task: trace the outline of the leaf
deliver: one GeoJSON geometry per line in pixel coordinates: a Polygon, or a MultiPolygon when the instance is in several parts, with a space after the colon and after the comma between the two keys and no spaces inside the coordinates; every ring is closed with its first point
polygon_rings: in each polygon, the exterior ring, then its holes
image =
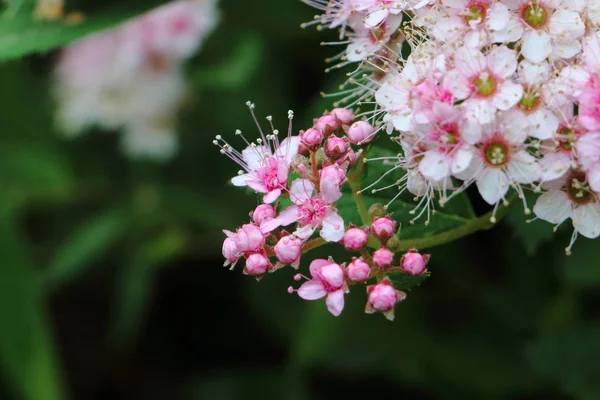
{"type": "Polygon", "coordinates": [[[430,273],[425,273],[421,275],[415,276],[410,275],[403,273],[390,273],[389,276],[393,283],[396,289],[404,291],[408,291],[421,285],[424,281],[430,277],[430,273]]]}
{"type": "MultiPolygon", "coordinates": [[[[527,219],[532,217],[524,215],[522,207],[513,207],[510,211],[506,218],[507,223],[511,226],[513,236],[519,239],[522,243],[528,255],[535,256],[541,245],[551,240],[554,236],[552,225],[542,220],[536,220],[528,223],[527,219]]],[[[529,207],[533,207],[537,196],[532,193],[527,193],[526,198],[529,207]]]]}
{"type": "Polygon", "coordinates": [[[549,333],[541,337],[528,348],[527,354],[529,362],[534,370],[550,382],[556,383],[568,394],[578,399],[600,399],[600,369],[598,369],[598,361],[600,357],[600,325],[594,324],[592,325],[572,326],[563,331],[549,333]]]}
{"type": "Polygon", "coordinates": [[[600,285],[600,266],[598,262],[600,254],[598,244],[594,241],[580,236],[573,248],[572,255],[568,256],[561,254],[560,257],[564,260],[563,265],[565,279],[572,284],[581,287],[594,287],[600,285]]]}
{"type": "Polygon", "coordinates": [[[81,274],[89,267],[93,265],[96,257],[105,252],[113,243],[117,241],[128,227],[128,218],[120,208],[107,211],[84,222],[71,234],[62,247],[58,249],[55,257],[48,267],[46,274],[47,284],[54,290],[81,274]]]}
{"type": "Polygon", "coordinates": [[[0,61],[4,61],[25,56],[32,53],[43,52],[59,47],[64,46],[81,37],[120,23],[164,2],[153,0],[151,1],[140,1],[114,2],[112,6],[101,11],[86,14],[83,22],[77,25],[67,24],[63,21],[52,22],[36,21],[33,16],[29,7],[24,7],[15,15],[4,15],[0,22],[0,61]]]}
{"type": "Polygon", "coordinates": [[[4,203],[0,205],[0,254],[2,254],[3,265],[0,269],[0,318],[2,325],[0,332],[0,359],[2,363],[2,369],[17,398],[27,400],[59,400],[64,398],[52,340],[43,304],[42,290],[27,254],[15,232],[13,221],[13,208],[4,203]]]}

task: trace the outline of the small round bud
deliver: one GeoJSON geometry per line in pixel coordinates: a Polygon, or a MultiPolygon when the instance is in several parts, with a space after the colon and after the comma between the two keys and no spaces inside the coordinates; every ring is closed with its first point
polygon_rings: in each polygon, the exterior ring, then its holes
{"type": "Polygon", "coordinates": [[[252,218],[254,222],[259,225],[264,221],[268,219],[271,219],[275,217],[275,210],[273,206],[268,204],[261,204],[256,208],[252,214],[252,218]]]}
{"type": "Polygon", "coordinates": [[[321,145],[324,136],[321,131],[313,128],[310,128],[301,134],[301,143],[309,149],[313,150],[317,148],[321,145]]]}
{"type": "Polygon", "coordinates": [[[365,144],[369,142],[374,138],[374,134],[375,130],[372,125],[365,121],[357,121],[349,127],[346,133],[349,140],[353,143],[359,145],[365,144]]]}
{"type": "Polygon", "coordinates": [[[264,274],[267,270],[270,263],[268,258],[262,254],[258,253],[254,253],[247,257],[246,261],[246,265],[243,271],[249,275],[258,276],[264,274]]]}
{"type": "Polygon", "coordinates": [[[425,271],[430,255],[422,255],[416,250],[411,250],[403,255],[401,259],[401,266],[402,270],[408,274],[415,276],[420,275],[425,271]]]}
{"type": "Polygon", "coordinates": [[[352,122],[354,118],[353,112],[350,110],[342,108],[336,108],[332,110],[330,114],[334,116],[341,124],[346,125],[350,125],[352,122]]]}
{"type": "Polygon", "coordinates": [[[359,251],[363,249],[367,245],[368,239],[368,234],[365,230],[358,228],[354,227],[349,229],[346,231],[342,240],[342,243],[347,250],[354,251],[359,251]]]}
{"type": "Polygon", "coordinates": [[[238,248],[242,252],[251,252],[259,250],[265,243],[265,239],[263,234],[261,230],[256,226],[252,224],[245,224],[238,230],[235,236],[234,241],[238,248]]]}
{"type": "Polygon", "coordinates": [[[338,159],[344,156],[348,151],[348,146],[347,142],[343,139],[332,135],[325,142],[324,150],[327,156],[333,159],[338,159]]]}
{"type": "Polygon", "coordinates": [[[394,252],[398,249],[400,245],[400,241],[398,237],[395,235],[394,235],[389,239],[388,240],[386,244],[386,247],[390,250],[394,252]]]}
{"type": "Polygon", "coordinates": [[[377,218],[384,216],[387,212],[385,206],[380,203],[376,203],[372,205],[371,205],[368,210],[369,215],[374,219],[377,218]]]}
{"type": "Polygon", "coordinates": [[[230,263],[234,263],[238,260],[240,256],[240,252],[238,248],[233,239],[228,237],[224,240],[222,248],[222,253],[223,257],[227,260],[228,264],[230,263]]]}
{"type": "Polygon", "coordinates": [[[352,262],[348,265],[346,270],[349,279],[355,282],[366,282],[369,278],[371,269],[368,263],[363,260],[365,259],[359,258],[353,258],[352,262]]]}
{"type": "Polygon", "coordinates": [[[371,231],[376,238],[385,243],[389,239],[393,236],[396,230],[396,222],[388,217],[381,217],[374,220],[371,226],[371,231]]]}
{"type": "Polygon", "coordinates": [[[373,263],[378,269],[384,270],[390,267],[393,263],[394,253],[386,248],[381,248],[373,253],[373,263]]]}
{"type": "Polygon", "coordinates": [[[300,239],[293,236],[285,236],[280,239],[274,247],[274,251],[278,261],[282,264],[286,264],[296,265],[299,261],[302,253],[302,249],[303,241],[300,239]]]}
{"type": "Polygon", "coordinates": [[[331,115],[325,115],[315,120],[314,128],[322,132],[325,136],[329,136],[339,129],[341,125],[335,116],[331,115]]]}
{"type": "Polygon", "coordinates": [[[373,285],[367,287],[368,299],[367,305],[364,311],[368,313],[383,312],[387,319],[392,320],[394,319],[394,309],[395,305],[406,298],[406,293],[396,290],[393,286],[389,278],[384,278],[380,283],[373,285]]]}

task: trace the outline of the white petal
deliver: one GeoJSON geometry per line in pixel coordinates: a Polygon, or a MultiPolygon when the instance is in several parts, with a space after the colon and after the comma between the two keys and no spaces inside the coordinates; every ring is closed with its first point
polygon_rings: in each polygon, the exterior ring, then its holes
{"type": "Polygon", "coordinates": [[[544,31],[540,32],[533,30],[526,32],[523,36],[522,49],[522,53],[525,58],[533,63],[537,63],[543,61],[550,55],[552,48],[549,36],[544,31]]]}
{"type": "Polygon", "coordinates": [[[492,31],[491,36],[493,43],[509,43],[514,42],[518,40],[522,37],[524,31],[521,23],[515,18],[511,18],[503,29],[492,31]]]}
{"type": "Polygon", "coordinates": [[[425,177],[434,181],[438,181],[446,177],[449,173],[449,166],[447,156],[437,151],[432,150],[427,152],[422,160],[419,164],[419,171],[425,177]]]}
{"type": "Polygon", "coordinates": [[[246,186],[247,184],[247,180],[252,179],[256,179],[255,177],[249,174],[241,174],[243,175],[238,175],[235,177],[231,179],[231,181],[234,186],[246,186]]]}
{"type": "Polygon", "coordinates": [[[556,41],[553,46],[553,54],[561,58],[568,59],[573,57],[578,54],[581,50],[581,45],[579,41],[575,40],[568,41],[556,41]]]}
{"type": "Polygon", "coordinates": [[[487,65],[485,56],[478,50],[465,47],[463,47],[455,52],[455,65],[457,70],[462,74],[468,77],[474,77],[479,75],[483,71],[484,71],[487,65]]]}
{"type": "Polygon", "coordinates": [[[592,190],[596,192],[596,193],[600,193],[600,163],[595,163],[587,172],[587,180],[592,190]]]}
{"type": "Polygon", "coordinates": [[[466,117],[472,122],[478,122],[481,124],[488,124],[494,121],[496,109],[492,103],[489,99],[485,99],[471,98],[463,103],[464,108],[466,117]]]}
{"type": "Polygon", "coordinates": [[[465,171],[470,166],[474,156],[473,151],[469,147],[463,146],[453,155],[451,165],[451,171],[453,175],[459,174],[465,171]]]}
{"type": "Polygon", "coordinates": [[[415,171],[411,171],[408,178],[407,183],[407,188],[411,194],[417,197],[423,197],[427,192],[428,186],[427,182],[420,173],[415,171]]]}
{"type": "Polygon", "coordinates": [[[538,179],[540,174],[537,162],[535,158],[524,150],[522,150],[513,155],[507,166],[507,174],[512,180],[522,184],[528,184],[532,183],[538,179]]]}
{"type": "Polygon", "coordinates": [[[500,110],[505,111],[511,108],[518,103],[523,95],[523,87],[520,85],[509,81],[505,81],[499,86],[498,91],[493,98],[493,102],[495,107],[500,110]]]}
{"type": "Polygon", "coordinates": [[[530,62],[526,60],[522,60],[518,67],[520,81],[525,84],[530,86],[539,85],[545,82],[550,78],[551,70],[550,66],[547,62],[543,62],[535,64],[530,62]]]}
{"type": "Polygon", "coordinates": [[[468,0],[442,0],[443,5],[447,7],[452,8],[459,10],[466,8],[468,4],[468,0]]]}
{"type": "Polygon", "coordinates": [[[508,8],[503,4],[496,1],[488,10],[488,17],[486,23],[486,27],[491,30],[499,30],[505,28],[509,22],[510,16],[508,8]]]}
{"type": "Polygon", "coordinates": [[[455,69],[448,72],[443,85],[445,87],[451,92],[454,97],[460,100],[467,98],[472,92],[471,83],[466,76],[456,69],[455,69]]]}
{"type": "Polygon", "coordinates": [[[494,205],[501,201],[509,190],[509,182],[507,176],[501,169],[489,167],[485,169],[476,182],[477,187],[483,199],[490,205],[494,205]]]}
{"type": "Polygon", "coordinates": [[[271,155],[270,149],[264,146],[260,146],[252,147],[254,146],[249,146],[242,151],[242,158],[246,163],[250,171],[255,171],[259,169],[262,165],[264,157],[271,155]]]}
{"type": "Polygon", "coordinates": [[[548,153],[538,162],[540,170],[540,179],[546,182],[555,180],[564,176],[571,166],[571,158],[568,154],[561,152],[557,153],[548,153]]]}
{"type": "Polygon", "coordinates": [[[343,218],[336,213],[329,213],[325,218],[322,223],[322,228],[320,234],[322,238],[329,242],[338,242],[343,238],[344,234],[344,223],[343,218]]]}
{"type": "Polygon", "coordinates": [[[559,190],[554,190],[542,194],[537,200],[533,210],[536,216],[541,219],[554,224],[559,224],[561,223],[571,216],[571,204],[566,194],[559,190]]]}
{"type": "Polygon", "coordinates": [[[292,184],[290,190],[290,200],[297,204],[300,204],[306,200],[311,198],[314,190],[314,185],[310,180],[306,179],[296,179],[292,184]]]}
{"type": "Polygon", "coordinates": [[[389,12],[387,8],[384,8],[377,10],[368,14],[365,20],[365,26],[369,27],[370,28],[375,28],[379,26],[388,16],[389,12]]]}
{"type": "Polygon", "coordinates": [[[552,111],[543,108],[534,112],[528,116],[529,128],[529,135],[541,140],[550,139],[557,130],[559,125],[559,119],[552,111]]]}
{"type": "Polygon", "coordinates": [[[600,204],[595,203],[592,203],[574,208],[572,219],[574,228],[582,235],[590,239],[594,239],[600,236],[600,204]]]}
{"type": "Polygon", "coordinates": [[[300,142],[300,138],[297,136],[292,136],[284,139],[280,144],[277,150],[277,154],[284,157],[287,164],[290,165],[294,157],[297,155],[300,142]]]}
{"type": "Polygon", "coordinates": [[[564,10],[557,10],[551,17],[548,26],[548,30],[553,37],[560,40],[565,41],[578,38],[584,35],[585,31],[585,26],[578,12],[564,10]]]}
{"type": "Polygon", "coordinates": [[[517,68],[517,56],[515,51],[510,49],[505,46],[500,46],[494,48],[489,54],[487,60],[488,68],[493,72],[495,76],[505,79],[514,74],[517,68]]]}

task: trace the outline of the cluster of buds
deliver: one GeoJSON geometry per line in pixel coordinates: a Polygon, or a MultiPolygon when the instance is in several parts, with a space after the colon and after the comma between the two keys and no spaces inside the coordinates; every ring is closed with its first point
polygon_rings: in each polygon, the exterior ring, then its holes
{"type": "MultiPolygon", "coordinates": [[[[156,160],[166,160],[175,155],[178,149],[178,139],[175,131],[176,115],[185,93],[185,86],[181,65],[197,51],[218,20],[216,0],[180,0],[169,3],[118,27],[89,36],[73,43],[62,52],[56,71],[56,95],[58,103],[58,120],[61,130],[66,136],[74,137],[86,132],[89,127],[96,126],[110,130],[123,129],[122,146],[126,154],[135,158],[150,158],[156,160]]],[[[58,7],[63,1],[45,0],[39,4],[58,7]]]]}
{"type": "Polygon", "coordinates": [[[566,250],[568,255],[578,235],[594,239],[600,235],[600,2],[593,0],[455,0],[394,1],[382,0],[306,1],[324,12],[316,20],[321,26],[342,27],[343,44],[347,46],[340,66],[357,61],[361,62],[349,81],[356,88],[343,90],[344,100],[362,103],[374,102],[376,106],[369,118],[370,125],[388,132],[402,148],[401,155],[387,160],[393,167],[407,172],[398,183],[399,193],[407,190],[420,200],[418,204],[428,211],[434,208],[433,199],[438,198],[441,206],[474,184],[483,199],[495,210],[508,202],[511,190],[522,200],[525,215],[532,213],[525,199],[525,190],[540,194],[533,208],[535,216],[557,226],[570,218],[575,232],[566,250]],[[411,54],[404,60],[401,49],[409,49],[411,54]]]}
{"type": "Polygon", "coordinates": [[[288,113],[289,124],[287,137],[280,141],[279,132],[274,126],[272,117],[267,117],[271,132],[265,135],[254,113],[254,104],[248,102],[248,106],[261,136],[250,143],[239,130],[235,133],[246,143],[245,149],[237,151],[219,135],[214,141],[221,152],[243,167],[232,181],[235,186],[245,186],[262,195],[263,202],[250,213],[251,221],[234,232],[225,230],[226,237],[222,248],[226,266],[234,267],[240,260],[244,262],[243,272],[260,280],[264,275],[289,266],[298,270],[302,255],[320,242],[340,242],[349,252],[358,252],[362,255],[346,264],[336,264],[333,260],[317,259],[310,263],[310,279],[298,273],[294,280],[307,280],[297,291],[301,298],[311,300],[327,297],[326,303],[329,311],[337,317],[344,307],[344,296],[350,285],[376,279],[379,283],[369,287],[369,300],[367,311],[380,311],[392,318],[394,305],[405,297],[404,293],[394,290],[387,276],[390,272],[401,272],[416,275],[424,273],[428,257],[412,251],[403,256],[399,267],[393,267],[394,253],[386,247],[394,239],[396,223],[388,217],[376,218],[370,227],[360,228],[340,216],[335,204],[342,196],[342,190],[347,181],[347,174],[356,162],[365,145],[373,139],[376,130],[366,121],[354,121],[353,112],[345,109],[334,109],[315,120],[313,126],[297,135],[292,134],[293,112],[288,113]],[[369,255],[366,250],[370,235],[381,242],[381,248],[369,255]]]}

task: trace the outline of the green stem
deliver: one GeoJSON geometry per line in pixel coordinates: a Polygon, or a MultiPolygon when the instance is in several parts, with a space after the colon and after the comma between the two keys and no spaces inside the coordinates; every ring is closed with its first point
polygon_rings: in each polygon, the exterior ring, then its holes
{"type": "Polygon", "coordinates": [[[361,192],[360,181],[361,176],[364,165],[364,160],[366,156],[368,150],[366,148],[361,155],[355,170],[347,175],[347,180],[351,189],[358,211],[362,221],[362,224],[366,226],[370,225],[372,219],[369,214],[368,210],[366,206],[361,192]]]}

